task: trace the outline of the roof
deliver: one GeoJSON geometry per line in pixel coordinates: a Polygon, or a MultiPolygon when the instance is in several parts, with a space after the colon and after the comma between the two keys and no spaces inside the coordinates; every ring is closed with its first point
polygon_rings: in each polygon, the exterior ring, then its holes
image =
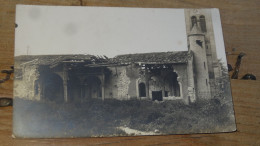
{"type": "Polygon", "coordinates": [[[153,64],[157,64],[178,63],[186,63],[191,54],[187,51],[177,51],[175,52],[163,52],[145,53],[133,54],[119,55],[113,58],[108,58],[105,56],[83,55],[31,55],[25,56],[27,55],[19,56],[15,57],[15,64],[18,65],[18,64],[23,65],[49,65],[53,67],[63,62],[64,63],[82,63],[88,65],[92,65],[99,66],[104,65],[108,66],[113,65],[126,65],[132,63],[153,64]]]}
{"type": "Polygon", "coordinates": [[[191,30],[190,34],[188,35],[204,35],[204,34],[201,30],[199,26],[195,23],[191,30]]]}
{"type": "Polygon", "coordinates": [[[112,61],[123,64],[130,63],[139,63],[148,64],[152,64],[156,63],[156,64],[175,63],[186,63],[191,54],[187,51],[177,51],[173,52],[163,52],[145,53],[133,54],[119,55],[112,59],[114,60],[112,61]]]}
{"type": "Polygon", "coordinates": [[[92,55],[85,55],[79,54],[81,55],[24,55],[15,57],[15,61],[18,63],[21,63],[21,65],[26,64],[30,64],[47,65],[53,65],[57,64],[61,62],[83,62],[94,63],[92,62],[98,63],[107,62],[107,60],[104,56],[100,57],[92,55]]]}

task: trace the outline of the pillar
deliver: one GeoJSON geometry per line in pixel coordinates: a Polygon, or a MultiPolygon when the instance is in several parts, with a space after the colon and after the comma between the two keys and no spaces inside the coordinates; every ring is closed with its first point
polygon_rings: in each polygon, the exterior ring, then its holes
{"type": "Polygon", "coordinates": [[[102,90],[102,100],[106,99],[105,98],[105,79],[104,68],[102,68],[101,82],[102,90]]]}
{"type": "Polygon", "coordinates": [[[146,89],[146,96],[149,100],[150,97],[149,92],[149,76],[147,68],[147,66],[145,66],[145,83],[146,87],[145,85],[146,89]]]}
{"type": "Polygon", "coordinates": [[[68,80],[68,71],[65,63],[63,66],[63,82],[64,96],[64,101],[67,102],[68,102],[68,90],[67,86],[68,80]]]}

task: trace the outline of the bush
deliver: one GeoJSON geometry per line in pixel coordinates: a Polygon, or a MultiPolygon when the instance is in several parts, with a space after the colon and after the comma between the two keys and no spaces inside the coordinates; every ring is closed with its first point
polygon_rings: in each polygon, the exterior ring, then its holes
{"type": "Polygon", "coordinates": [[[20,116],[19,119],[23,125],[21,127],[25,128],[26,131],[31,134],[43,133],[50,134],[51,131],[53,135],[56,133],[66,133],[70,135],[79,135],[83,136],[100,135],[112,135],[117,134],[124,135],[125,133],[117,129],[117,127],[124,126],[138,130],[145,131],[160,131],[158,132],[168,134],[177,133],[201,132],[218,127],[225,127],[233,122],[229,115],[232,110],[232,105],[231,107],[227,104],[222,104],[218,99],[204,100],[198,100],[197,102],[190,105],[186,105],[179,101],[166,101],[159,104],[149,100],[141,100],[133,99],[125,101],[121,101],[114,99],[107,99],[104,101],[97,99],[93,99],[82,102],[64,103],[59,103],[41,102],[20,99],[15,100],[16,104],[15,116],[23,115],[27,116],[20,116]]]}

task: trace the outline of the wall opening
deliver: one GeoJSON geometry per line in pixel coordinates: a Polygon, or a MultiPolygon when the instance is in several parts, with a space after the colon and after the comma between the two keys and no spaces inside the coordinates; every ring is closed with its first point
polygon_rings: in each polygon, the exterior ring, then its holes
{"type": "Polygon", "coordinates": [[[193,16],[191,17],[192,27],[196,24],[197,26],[197,20],[196,16],[193,16]]]}
{"type": "Polygon", "coordinates": [[[89,76],[84,80],[83,84],[84,88],[83,86],[83,97],[86,98],[100,98],[101,100],[102,96],[102,91],[101,82],[99,78],[95,76],[89,76]]]}
{"type": "Polygon", "coordinates": [[[81,82],[77,75],[78,74],[72,73],[70,75],[69,73],[68,88],[68,93],[69,101],[74,101],[81,100],[82,95],[81,94],[81,82]]]}
{"type": "Polygon", "coordinates": [[[146,97],[146,88],[144,83],[139,83],[139,87],[138,85],[139,91],[139,97],[146,97]]]}
{"type": "Polygon", "coordinates": [[[201,15],[199,19],[200,19],[200,23],[201,31],[203,32],[207,32],[205,18],[205,16],[201,15]]]}
{"type": "Polygon", "coordinates": [[[63,82],[62,78],[58,75],[54,73],[43,73],[45,74],[41,74],[42,88],[42,94],[44,99],[47,100],[57,102],[63,102],[64,100],[64,93],[63,82]]]}
{"type": "Polygon", "coordinates": [[[196,44],[198,44],[202,49],[203,47],[203,41],[199,40],[196,40],[196,44]]]}
{"type": "Polygon", "coordinates": [[[155,101],[155,100],[162,101],[163,99],[162,95],[162,91],[152,91],[152,100],[155,101]]]}
{"type": "Polygon", "coordinates": [[[178,76],[176,72],[170,72],[165,78],[165,91],[166,91],[168,96],[171,96],[180,97],[180,86],[178,80],[177,81],[178,76]]]}

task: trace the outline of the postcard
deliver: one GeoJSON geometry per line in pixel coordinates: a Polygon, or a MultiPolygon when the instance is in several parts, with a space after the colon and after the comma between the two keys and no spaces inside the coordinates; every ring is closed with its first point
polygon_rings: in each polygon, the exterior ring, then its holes
{"type": "Polygon", "coordinates": [[[219,9],[188,9],[154,8],[90,7],[64,6],[48,6],[16,5],[15,51],[14,106],[13,125],[13,137],[28,138],[98,137],[152,135],[229,132],[236,130],[235,120],[223,38],[219,9]]]}

